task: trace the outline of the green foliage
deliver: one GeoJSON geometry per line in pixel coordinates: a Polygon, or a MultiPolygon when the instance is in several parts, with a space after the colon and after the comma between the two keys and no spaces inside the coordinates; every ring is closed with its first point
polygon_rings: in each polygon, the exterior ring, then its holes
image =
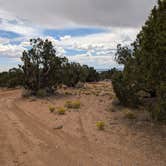
{"type": "Polygon", "coordinates": [[[31,95],[44,96],[48,95],[53,94],[59,84],[63,84],[74,87],[78,82],[90,82],[99,80],[99,75],[93,67],[89,67],[86,65],[81,65],[78,63],[69,63],[67,59],[60,57],[56,56],[56,51],[53,46],[51,41],[39,39],[30,39],[31,49],[24,51],[21,58],[23,65],[19,65],[19,69],[14,68],[7,72],[0,73],[0,87],[14,87],[20,85],[24,86],[25,89],[31,91],[31,95]]]}
{"type": "Polygon", "coordinates": [[[94,68],[90,67],[89,67],[86,65],[81,66],[79,63],[66,63],[63,67],[62,73],[63,77],[61,77],[61,82],[66,85],[69,86],[74,87],[77,83],[82,82],[88,82],[97,81],[99,78],[98,74],[94,68]]]}
{"type": "MultiPolygon", "coordinates": [[[[156,98],[155,103],[156,106],[151,111],[155,119],[161,120],[166,119],[166,88],[166,0],[158,0],[158,6],[153,7],[151,14],[140,32],[137,36],[135,41],[130,48],[120,46],[119,44],[117,48],[116,59],[118,63],[124,65],[124,69],[122,73],[117,72],[114,76],[113,81],[113,86],[117,96],[122,104],[127,105],[131,105],[131,103],[135,105],[138,98],[140,99],[139,95],[140,91],[148,93],[151,98],[156,98]]],[[[144,105],[144,100],[142,97],[142,102],[144,105]]]]}
{"type": "Polygon", "coordinates": [[[100,130],[104,130],[105,126],[105,122],[103,121],[100,121],[96,122],[96,127],[100,130]]]}
{"type": "Polygon", "coordinates": [[[126,106],[136,107],[139,103],[138,97],[137,97],[136,93],[136,89],[134,85],[130,84],[129,83],[124,77],[124,76],[123,72],[119,71],[116,71],[113,76],[112,80],[113,88],[116,94],[116,95],[120,101],[120,103],[126,106]]]}
{"type": "Polygon", "coordinates": [[[100,72],[99,75],[100,80],[110,79],[111,80],[113,76],[114,72],[116,72],[116,68],[112,68],[111,70],[105,71],[100,72]]]}
{"type": "Polygon", "coordinates": [[[8,72],[4,72],[0,73],[0,87],[3,87],[14,88],[14,87],[23,85],[24,81],[23,83],[23,73],[20,69],[14,68],[10,69],[8,72]]]}
{"type": "Polygon", "coordinates": [[[60,115],[64,115],[66,111],[66,108],[62,107],[58,107],[60,108],[57,108],[57,113],[60,115]]]}
{"type": "Polygon", "coordinates": [[[23,52],[21,60],[22,60],[23,64],[24,65],[20,66],[23,71],[24,75],[25,83],[24,87],[31,90],[34,95],[36,95],[39,90],[44,89],[49,93],[53,93],[54,90],[60,81],[61,74],[61,70],[63,65],[67,60],[66,58],[61,58],[56,56],[56,51],[53,46],[51,42],[46,39],[44,42],[43,40],[39,38],[37,39],[31,39],[30,42],[32,46],[31,50],[25,51],[23,52]]]}
{"type": "Polygon", "coordinates": [[[55,110],[55,107],[53,106],[49,106],[49,110],[52,114],[55,110]]]}

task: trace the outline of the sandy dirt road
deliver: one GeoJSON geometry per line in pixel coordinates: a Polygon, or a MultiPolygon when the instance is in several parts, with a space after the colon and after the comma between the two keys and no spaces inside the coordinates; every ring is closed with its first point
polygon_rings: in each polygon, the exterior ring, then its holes
{"type": "Polygon", "coordinates": [[[129,125],[125,125],[113,114],[104,110],[110,103],[109,96],[94,96],[90,95],[82,96],[65,96],[57,97],[46,100],[36,99],[38,100],[23,99],[21,96],[21,90],[17,89],[15,90],[0,90],[0,166],[166,166],[166,158],[165,125],[158,136],[155,129],[148,133],[149,129],[132,127],[129,125]],[[76,98],[81,101],[82,105],[79,111],[70,110],[63,116],[49,113],[48,107],[51,103],[57,106],[63,105],[66,100],[71,100],[76,98]],[[95,123],[99,120],[104,120],[107,124],[105,131],[97,131],[95,123]],[[63,125],[63,128],[58,130],[54,129],[58,125],[63,125]]]}

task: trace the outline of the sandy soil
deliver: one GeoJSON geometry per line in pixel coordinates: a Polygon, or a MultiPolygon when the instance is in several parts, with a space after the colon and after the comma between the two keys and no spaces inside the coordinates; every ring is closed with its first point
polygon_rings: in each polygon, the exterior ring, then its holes
{"type": "Polygon", "coordinates": [[[124,118],[124,113],[121,108],[112,105],[112,101],[114,97],[110,83],[88,84],[85,89],[60,89],[58,94],[54,97],[43,99],[30,98],[26,99],[21,97],[21,89],[9,90],[0,90],[0,166],[166,166],[166,126],[159,124],[155,125],[139,115],[136,120],[131,120],[124,118]],[[50,113],[48,108],[51,104],[56,107],[63,106],[67,100],[78,100],[82,103],[80,109],[76,110],[68,109],[65,115],[59,115],[55,113],[50,113]],[[103,121],[106,123],[105,130],[101,131],[97,129],[96,124],[97,121],[103,121]],[[63,128],[59,129],[55,129],[58,125],[63,125],[63,128]],[[113,112],[109,110],[115,110],[113,112]]]}

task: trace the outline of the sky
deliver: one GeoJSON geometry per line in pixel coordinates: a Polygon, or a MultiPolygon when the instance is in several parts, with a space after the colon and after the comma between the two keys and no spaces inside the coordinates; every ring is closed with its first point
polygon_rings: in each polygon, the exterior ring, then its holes
{"type": "Polygon", "coordinates": [[[0,71],[8,70],[10,68],[18,66],[23,50],[27,49],[29,45],[29,39],[41,37],[42,38],[51,40],[57,52],[57,56],[66,56],[71,61],[82,63],[96,68],[94,69],[109,69],[115,67],[120,67],[114,60],[117,44],[120,43],[124,45],[128,45],[134,41],[138,32],[150,13],[152,7],[156,4],[156,0],[11,0],[0,0],[0,71]]]}

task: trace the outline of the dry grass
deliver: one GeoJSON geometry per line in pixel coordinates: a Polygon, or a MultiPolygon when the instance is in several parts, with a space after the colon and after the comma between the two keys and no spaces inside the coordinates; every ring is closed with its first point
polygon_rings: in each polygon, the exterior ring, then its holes
{"type": "Polygon", "coordinates": [[[64,115],[67,110],[65,109],[67,108],[62,107],[58,107],[57,109],[57,113],[60,115],[64,115]]]}
{"type": "Polygon", "coordinates": [[[78,100],[74,100],[76,101],[66,101],[65,106],[66,108],[73,109],[79,109],[81,105],[81,102],[78,100]]]}
{"type": "Polygon", "coordinates": [[[52,114],[55,110],[55,107],[53,106],[49,106],[49,110],[52,114]]]}
{"type": "Polygon", "coordinates": [[[103,121],[100,121],[96,122],[96,127],[100,130],[104,130],[105,126],[105,122],[103,121]]]}

